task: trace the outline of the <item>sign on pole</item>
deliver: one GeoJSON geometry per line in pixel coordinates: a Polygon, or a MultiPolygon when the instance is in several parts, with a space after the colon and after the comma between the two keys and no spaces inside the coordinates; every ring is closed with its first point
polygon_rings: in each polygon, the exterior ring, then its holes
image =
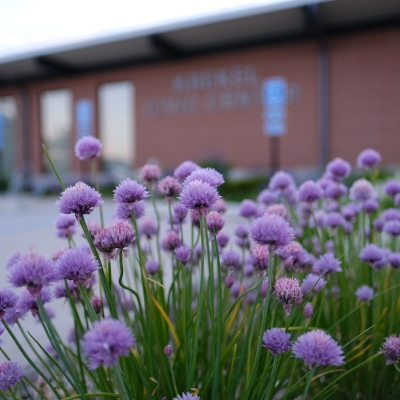
{"type": "Polygon", "coordinates": [[[263,132],[269,136],[280,136],[286,133],[287,129],[287,125],[286,121],[287,117],[287,109],[288,97],[287,82],[284,77],[271,77],[273,78],[268,78],[263,81],[262,92],[263,118],[263,132]]]}

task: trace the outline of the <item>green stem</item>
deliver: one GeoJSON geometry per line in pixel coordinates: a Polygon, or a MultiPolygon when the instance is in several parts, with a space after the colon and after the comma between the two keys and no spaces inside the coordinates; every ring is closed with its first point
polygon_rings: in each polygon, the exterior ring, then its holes
{"type": "Polygon", "coordinates": [[[201,256],[200,275],[200,289],[197,306],[197,312],[193,343],[193,348],[191,364],[189,375],[189,383],[191,388],[194,383],[194,378],[197,361],[198,346],[199,336],[199,328],[201,323],[203,323],[202,319],[203,315],[204,289],[204,280],[205,258],[205,240],[204,235],[205,223],[203,215],[200,212],[200,232],[202,248],[201,256]]]}
{"type": "Polygon", "coordinates": [[[273,369],[272,372],[267,388],[267,392],[265,398],[265,400],[269,400],[272,398],[273,394],[273,388],[275,387],[276,377],[278,370],[278,359],[279,355],[274,357],[273,369]]]}
{"type": "MultiPolygon", "coordinates": [[[[122,397],[118,394],[102,392],[97,392],[95,393],[85,393],[86,397],[101,397],[99,396],[106,397],[116,398],[120,398],[122,397]]],[[[67,397],[62,400],[70,400],[79,399],[82,397],[79,395],[75,395],[73,396],[67,397]]],[[[134,400],[133,398],[132,400],[134,400]]]]}
{"type": "Polygon", "coordinates": [[[220,373],[221,353],[222,336],[223,326],[223,320],[222,316],[223,312],[222,287],[222,283],[221,268],[217,242],[216,237],[215,228],[213,234],[213,243],[215,255],[217,262],[217,275],[218,279],[217,284],[217,293],[218,297],[217,306],[218,307],[217,312],[218,317],[217,332],[217,338],[215,366],[214,378],[213,382],[212,391],[212,395],[211,399],[218,399],[218,393],[220,373]]]}
{"type": "MultiPolygon", "coordinates": [[[[93,177],[95,185],[96,190],[99,192],[100,192],[99,187],[98,176],[96,164],[96,160],[94,158],[91,162],[93,177]]],[[[104,229],[104,222],[102,206],[100,205],[99,207],[101,224],[101,228],[104,229]]]]}
{"type": "Polygon", "coordinates": [[[7,331],[25,358],[34,369],[43,379],[49,386],[50,388],[53,392],[56,397],[61,400],[61,397],[56,390],[52,384],[48,379],[41,371],[28,355],[20,344],[10,328],[3,318],[2,322],[7,331]]]}
{"type": "Polygon", "coordinates": [[[311,372],[308,378],[306,386],[302,396],[301,400],[305,400],[311,383],[312,381],[312,379],[316,369],[316,367],[314,367],[311,372]]]}

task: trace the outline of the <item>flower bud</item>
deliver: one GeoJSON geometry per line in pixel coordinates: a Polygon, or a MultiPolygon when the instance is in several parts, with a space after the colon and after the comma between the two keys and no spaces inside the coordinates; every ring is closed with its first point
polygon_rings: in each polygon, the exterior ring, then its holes
{"type": "Polygon", "coordinates": [[[169,357],[172,355],[173,350],[171,345],[167,345],[164,349],[164,354],[169,357]]]}
{"type": "Polygon", "coordinates": [[[225,285],[228,289],[232,287],[234,283],[234,275],[232,270],[227,276],[225,280],[225,285]]]}

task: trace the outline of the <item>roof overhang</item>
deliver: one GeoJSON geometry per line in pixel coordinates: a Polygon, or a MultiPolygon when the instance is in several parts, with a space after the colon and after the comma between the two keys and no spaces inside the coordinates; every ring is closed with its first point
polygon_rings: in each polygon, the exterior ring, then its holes
{"type": "Polygon", "coordinates": [[[121,34],[41,50],[0,59],[0,87],[29,81],[130,65],[161,60],[188,57],[195,55],[281,40],[295,39],[338,32],[344,30],[367,27],[378,24],[382,26],[389,23],[400,24],[400,1],[396,0],[290,0],[279,3],[205,18],[187,20],[182,22],[133,31],[121,34]]]}

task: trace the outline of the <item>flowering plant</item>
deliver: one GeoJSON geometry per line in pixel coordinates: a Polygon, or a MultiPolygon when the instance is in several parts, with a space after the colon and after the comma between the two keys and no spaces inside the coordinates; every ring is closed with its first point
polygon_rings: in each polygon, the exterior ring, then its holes
{"type": "MultiPolygon", "coordinates": [[[[0,333],[6,330],[30,365],[32,370],[27,374],[1,350],[6,360],[0,363],[0,398],[85,399],[94,398],[195,400],[206,399],[252,400],[326,398],[336,392],[344,399],[399,398],[399,371],[397,364],[400,359],[399,323],[393,315],[398,305],[400,255],[393,221],[400,221],[400,210],[396,209],[400,187],[395,180],[385,188],[393,207],[382,212],[373,180],[380,154],[366,149],[358,158],[358,164],[368,169],[370,180],[356,181],[350,189],[350,202],[343,181],[350,173],[351,165],[338,157],[328,164],[326,174],[316,182],[307,181],[297,190],[293,178],[282,170],[273,176],[268,189],[263,190],[255,201],[248,199],[241,204],[237,216],[232,214],[218,192],[218,186],[224,183],[223,176],[211,168],[202,169],[191,161],[177,167],[174,176],[162,178],[159,166],[146,165],[141,172],[142,183],[128,178],[115,188],[116,220],[106,225],[101,210],[103,200],[99,190],[80,182],[67,189],[56,170],[63,190],[57,204],[60,215],[55,223],[57,236],[66,241],[68,247],[56,251],[51,260],[33,251],[27,254],[13,253],[7,263],[10,284],[16,288],[25,287],[18,295],[8,287],[0,287],[0,333]],[[61,296],[74,318],[68,340],[52,321],[52,312],[45,304],[61,296]],[[44,345],[28,332],[21,320],[28,311],[42,324],[49,343],[44,345]],[[167,222],[160,218],[160,205],[155,199],[157,186],[164,198],[168,213],[167,222]],[[231,240],[227,226],[234,218],[243,220],[234,228],[235,244],[231,240]],[[77,246],[74,240],[79,223],[87,243],[77,246]],[[100,223],[85,220],[99,209],[100,223]],[[156,220],[145,215],[150,201],[156,220]],[[387,368],[378,379],[372,379],[372,373],[387,368]],[[24,343],[16,337],[16,329],[22,332],[24,343]],[[367,384],[361,383],[366,373],[371,376],[367,384]],[[378,207],[371,207],[371,200],[378,203],[378,207]]],[[[87,139],[76,146],[77,157],[94,163],[102,143],[87,139]]]]}

